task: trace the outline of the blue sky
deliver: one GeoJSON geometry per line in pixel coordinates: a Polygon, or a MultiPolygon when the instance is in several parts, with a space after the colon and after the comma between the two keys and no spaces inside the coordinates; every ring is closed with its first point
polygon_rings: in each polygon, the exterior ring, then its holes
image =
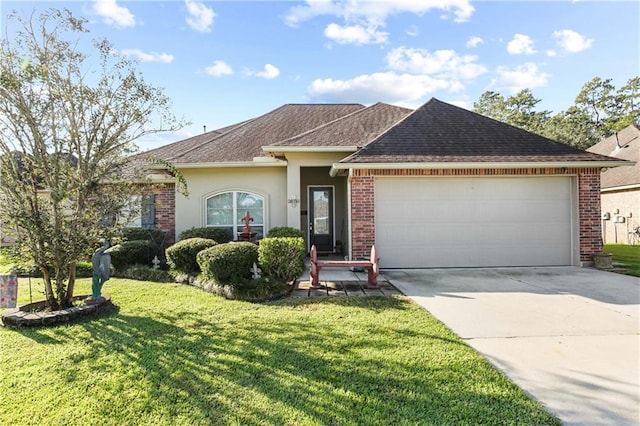
{"type": "Polygon", "coordinates": [[[122,1],[118,0],[37,2],[1,0],[3,28],[8,11],[15,9],[29,13],[51,7],[68,8],[76,15],[88,18],[91,37],[106,37],[123,53],[140,60],[138,68],[150,83],[162,87],[173,102],[173,111],[193,123],[177,133],[148,137],[137,144],[144,150],[203,132],[203,126],[210,130],[258,116],[286,103],[347,102],[369,104],[379,101],[416,108],[433,97],[468,108],[488,89],[508,96],[528,87],[541,102],[539,107],[557,112],[571,106],[582,85],[594,77],[611,78],[616,87],[621,87],[627,80],[640,74],[640,3],[636,1],[510,1],[427,0],[223,1],[122,1]]]}

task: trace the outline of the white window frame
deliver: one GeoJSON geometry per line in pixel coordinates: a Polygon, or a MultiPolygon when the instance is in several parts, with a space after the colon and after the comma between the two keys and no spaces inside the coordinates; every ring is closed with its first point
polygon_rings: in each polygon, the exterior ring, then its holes
{"type": "Polygon", "coordinates": [[[237,194],[240,193],[248,194],[262,199],[262,215],[263,223],[250,222],[250,227],[262,227],[262,237],[266,236],[267,208],[266,204],[267,202],[267,197],[261,194],[253,191],[240,189],[235,189],[231,190],[220,191],[209,195],[204,198],[204,224],[206,227],[221,228],[225,228],[232,227],[233,236],[233,240],[238,240],[238,229],[244,226],[244,223],[238,219],[238,209],[237,200],[238,202],[237,194]],[[227,194],[232,192],[232,216],[233,224],[225,225],[210,225],[208,222],[208,201],[213,198],[222,195],[227,194]]]}

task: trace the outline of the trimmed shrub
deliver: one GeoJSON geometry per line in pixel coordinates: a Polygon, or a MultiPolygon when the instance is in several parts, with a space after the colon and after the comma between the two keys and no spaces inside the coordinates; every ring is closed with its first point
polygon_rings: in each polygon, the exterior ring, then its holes
{"type": "Polygon", "coordinates": [[[180,241],[165,250],[166,259],[168,264],[172,270],[182,273],[195,275],[201,272],[196,257],[199,252],[203,250],[214,246],[218,244],[217,242],[211,239],[199,238],[189,238],[180,241]]]}
{"type": "Polygon", "coordinates": [[[199,252],[197,256],[197,261],[202,272],[202,276],[206,279],[212,279],[221,285],[228,285],[232,287],[242,287],[251,276],[251,269],[254,263],[258,264],[258,248],[255,244],[248,242],[237,242],[235,243],[227,243],[214,246],[199,252]]]}
{"type": "Polygon", "coordinates": [[[81,278],[85,278],[92,277],[93,271],[93,267],[91,262],[78,262],[76,265],[76,277],[81,278]]]}
{"type": "MultiPolygon", "coordinates": [[[[145,240],[153,242],[159,248],[165,247],[164,246],[166,236],[164,232],[159,229],[151,228],[132,227],[130,228],[121,228],[119,232],[120,234],[120,238],[119,242],[130,241],[136,241],[145,240]]],[[[162,250],[157,254],[160,258],[162,254],[162,250]]]]}
{"type": "Polygon", "coordinates": [[[303,238],[303,234],[301,230],[291,227],[283,226],[281,227],[277,227],[271,228],[268,232],[267,238],[289,237],[294,238],[303,238]]]}
{"type": "Polygon", "coordinates": [[[149,281],[162,283],[169,282],[174,282],[173,278],[168,271],[157,269],[140,264],[136,264],[117,271],[114,275],[120,278],[124,278],[143,281],[149,281]]]}
{"type": "Polygon", "coordinates": [[[215,241],[220,244],[227,243],[231,241],[233,237],[231,230],[223,228],[205,227],[193,227],[182,232],[179,236],[179,240],[194,238],[201,238],[210,239],[215,241]]]}
{"type": "Polygon", "coordinates": [[[147,266],[151,265],[151,262],[158,253],[158,248],[154,242],[146,240],[136,240],[132,241],[125,241],[106,250],[111,256],[111,262],[115,269],[123,269],[132,265],[139,264],[147,266]]]}
{"type": "Polygon", "coordinates": [[[270,237],[261,240],[258,251],[258,257],[260,266],[265,274],[277,280],[288,282],[293,280],[300,276],[304,270],[304,266],[305,248],[303,239],[300,237],[291,238],[287,237],[270,237]]]}

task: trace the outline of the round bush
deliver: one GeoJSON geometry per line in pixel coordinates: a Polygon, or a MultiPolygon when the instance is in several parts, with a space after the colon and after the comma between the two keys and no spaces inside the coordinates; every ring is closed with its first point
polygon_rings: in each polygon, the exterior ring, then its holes
{"type": "Polygon", "coordinates": [[[293,238],[280,237],[274,238],[270,237],[261,240],[259,248],[259,260],[260,266],[265,274],[283,282],[288,282],[294,280],[301,275],[304,270],[305,247],[303,239],[299,237],[293,238]]]}
{"type": "Polygon", "coordinates": [[[269,238],[284,237],[299,238],[303,238],[303,234],[301,230],[291,227],[283,226],[281,227],[275,227],[270,229],[267,236],[269,238]]]}
{"type": "Polygon", "coordinates": [[[158,254],[158,248],[152,241],[144,240],[136,240],[132,241],[125,241],[106,250],[111,256],[111,262],[115,269],[121,269],[135,264],[150,265],[155,256],[158,254]]]}
{"type": "Polygon", "coordinates": [[[179,236],[179,240],[194,238],[202,238],[214,240],[220,244],[226,243],[231,241],[233,237],[231,230],[223,228],[205,227],[193,227],[182,232],[179,236]]]}
{"type": "Polygon", "coordinates": [[[166,249],[165,252],[167,262],[171,269],[183,273],[196,275],[201,272],[196,256],[201,251],[219,244],[217,242],[211,239],[199,238],[190,238],[182,240],[166,249]]]}
{"type": "Polygon", "coordinates": [[[258,248],[255,244],[248,242],[236,242],[232,243],[221,244],[205,249],[197,254],[197,260],[204,278],[212,279],[221,285],[228,285],[232,287],[242,286],[244,282],[251,277],[251,269],[254,263],[258,264],[258,248]]]}

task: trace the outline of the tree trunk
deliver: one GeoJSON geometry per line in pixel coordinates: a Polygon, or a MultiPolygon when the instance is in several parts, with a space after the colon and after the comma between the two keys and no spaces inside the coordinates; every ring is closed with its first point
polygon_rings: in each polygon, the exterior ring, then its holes
{"type": "Polygon", "coordinates": [[[43,278],[45,286],[45,294],[47,302],[47,305],[53,309],[58,309],[58,303],[56,299],[51,281],[51,276],[47,267],[40,265],[39,268],[43,274],[43,278]]]}
{"type": "Polygon", "coordinates": [[[69,280],[67,285],[66,298],[65,303],[66,301],[66,307],[72,306],[74,290],[76,275],[76,263],[74,262],[69,265],[69,280]]]}

